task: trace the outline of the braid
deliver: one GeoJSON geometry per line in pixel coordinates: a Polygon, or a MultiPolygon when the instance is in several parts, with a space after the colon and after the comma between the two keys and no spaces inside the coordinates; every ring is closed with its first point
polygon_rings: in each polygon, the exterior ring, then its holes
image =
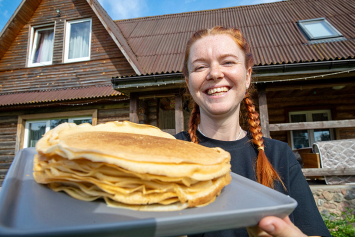
{"type": "Polygon", "coordinates": [[[249,130],[251,131],[253,138],[253,142],[257,147],[258,151],[259,149],[256,165],[256,178],[258,182],[268,187],[273,188],[275,180],[279,180],[286,190],[286,189],[280,177],[275,170],[267,158],[264,151],[264,147],[260,123],[259,114],[255,111],[255,107],[250,96],[248,90],[245,95],[244,100],[248,112],[249,122],[248,120],[250,126],[249,130]]]}
{"type": "Polygon", "coordinates": [[[195,102],[194,101],[194,106],[191,114],[189,124],[189,128],[188,132],[190,136],[191,141],[194,143],[198,144],[198,141],[196,133],[197,127],[200,122],[200,112],[198,104],[195,102]]]}

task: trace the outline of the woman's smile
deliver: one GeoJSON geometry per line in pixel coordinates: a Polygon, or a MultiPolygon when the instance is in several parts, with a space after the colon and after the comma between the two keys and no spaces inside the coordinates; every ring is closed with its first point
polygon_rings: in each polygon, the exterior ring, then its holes
{"type": "Polygon", "coordinates": [[[206,93],[210,96],[220,96],[226,94],[229,90],[229,88],[227,87],[219,87],[215,88],[212,88],[207,90],[206,93]]]}

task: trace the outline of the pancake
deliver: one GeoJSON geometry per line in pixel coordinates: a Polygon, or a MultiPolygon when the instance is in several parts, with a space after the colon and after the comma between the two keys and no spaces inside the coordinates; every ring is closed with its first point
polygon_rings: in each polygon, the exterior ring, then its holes
{"type": "Polygon", "coordinates": [[[94,126],[87,124],[78,125],[69,123],[62,124],[46,133],[36,144],[37,154],[34,159],[34,178],[39,183],[46,184],[55,191],[63,191],[75,198],[86,201],[91,201],[102,198],[111,206],[149,211],[180,210],[184,208],[201,206],[212,202],[226,184],[231,182],[230,171],[230,154],[220,148],[208,148],[188,142],[179,140],[155,127],[127,122],[110,122],[105,124],[94,126]]]}

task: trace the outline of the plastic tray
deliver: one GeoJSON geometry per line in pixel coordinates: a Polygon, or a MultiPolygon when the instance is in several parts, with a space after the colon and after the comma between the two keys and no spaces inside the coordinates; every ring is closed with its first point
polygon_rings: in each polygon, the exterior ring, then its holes
{"type": "Polygon", "coordinates": [[[256,225],[262,217],[271,215],[283,218],[291,213],[298,204],[295,200],[285,195],[238,175],[232,173],[232,182],[222,190],[221,195],[212,203],[204,207],[185,209],[181,211],[167,212],[143,212],[107,207],[103,201],[88,202],[77,200],[62,192],[54,192],[44,185],[37,184],[33,178],[33,157],[36,152],[34,148],[26,148],[18,152],[4,181],[0,196],[0,236],[111,236],[174,236],[250,226],[256,225]]]}

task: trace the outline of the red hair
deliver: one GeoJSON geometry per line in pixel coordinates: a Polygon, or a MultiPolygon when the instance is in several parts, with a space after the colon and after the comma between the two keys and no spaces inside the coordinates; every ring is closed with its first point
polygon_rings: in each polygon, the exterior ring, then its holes
{"type": "MultiPolygon", "coordinates": [[[[256,111],[250,95],[250,88],[248,88],[243,100],[248,116],[249,129],[253,137],[253,143],[257,146],[258,154],[255,171],[256,175],[256,180],[260,183],[268,187],[273,188],[276,180],[280,181],[285,189],[285,187],[280,177],[271,164],[266,156],[264,151],[265,147],[264,147],[260,123],[259,115],[256,111]]],[[[245,56],[245,64],[247,69],[252,67],[254,63],[253,57],[248,43],[240,30],[232,28],[225,28],[220,26],[216,26],[211,29],[206,29],[195,32],[187,43],[183,68],[183,73],[187,79],[189,74],[188,69],[188,58],[189,60],[191,46],[197,41],[205,36],[226,34],[225,35],[230,35],[243,52],[245,56]]],[[[200,122],[200,110],[198,104],[194,102],[194,107],[191,114],[189,124],[189,129],[188,131],[192,142],[198,143],[196,133],[197,127],[200,122]]]]}

